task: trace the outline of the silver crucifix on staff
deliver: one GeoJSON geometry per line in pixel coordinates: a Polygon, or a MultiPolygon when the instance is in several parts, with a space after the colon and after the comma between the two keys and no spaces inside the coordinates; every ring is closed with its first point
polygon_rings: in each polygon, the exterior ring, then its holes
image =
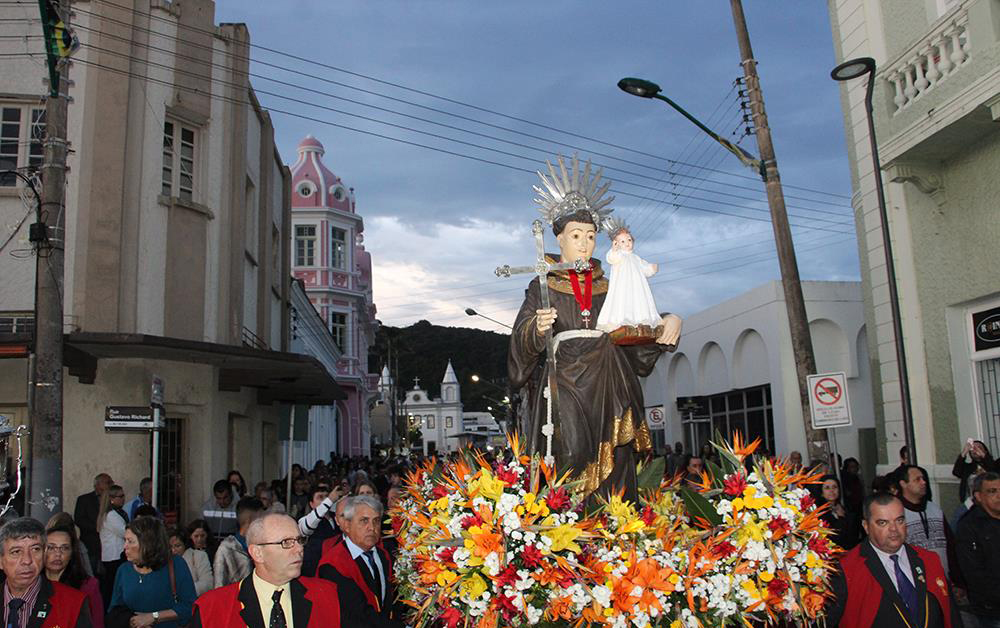
{"type": "MultiPolygon", "coordinates": [[[[589,260],[579,259],[574,262],[551,263],[546,259],[543,236],[544,226],[542,220],[535,220],[532,224],[532,231],[535,237],[537,258],[535,266],[523,266],[513,267],[506,265],[496,268],[495,273],[498,277],[507,278],[515,274],[535,273],[538,277],[542,309],[547,310],[551,308],[549,296],[547,276],[549,272],[556,270],[574,270],[578,272],[584,272],[590,268],[589,260]]],[[[547,400],[547,412],[546,421],[541,430],[546,439],[545,461],[549,466],[555,462],[552,453],[552,437],[554,433],[554,426],[552,421],[553,407],[558,408],[557,397],[555,347],[552,326],[545,331],[547,353],[546,360],[548,371],[548,382],[544,393],[547,400]]]]}

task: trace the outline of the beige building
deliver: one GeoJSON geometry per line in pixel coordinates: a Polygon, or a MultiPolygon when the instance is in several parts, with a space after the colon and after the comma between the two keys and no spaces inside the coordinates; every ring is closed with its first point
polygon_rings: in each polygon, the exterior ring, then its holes
{"type": "MultiPolygon", "coordinates": [[[[957,498],[957,481],[949,472],[966,438],[984,440],[995,457],[1000,451],[1000,284],[996,273],[1000,235],[997,207],[1000,188],[1000,4],[994,0],[829,0],[837,62],[867,55],[877,62],[873,102],[875,126],[883,172],[898,287],[918,461],[931,475],[936,498],[950,506],[957,498]]],[[[845,82],[841,90],[852,179],[875,407],[881,469],[895,467],[903,440],[899,383],[883,244],[864,103],[866,79],[845,82]]]]}
{"type": "MultiPolygon", "coordinates": [[[[63,492],[69,509],[99,471],[108,471],[131,497],[152,466],[150,434],[104,430],[106,406],[148,406],[152,375],[165,380],[166,427],[161,448],[161,506],[187,520],[197,515],[214,482],[235,467],[251,483],[280,476],[279,419],[281,402],[331,404],[343,394],[320,361],[289,351],[290,175],[275,147],[271,118],[260,108],[248,79],[249,35],[245,25],[214,23],[214,3],[209,0],[174,1],[74,3],[73,23],[82,45],[70,64],[69,158],[66,195],[64,300],[66,347],[63,492]]],[[[31,255],[11,256],[3,249],[0,262],[0,343],[9,359],[0,360],[0,413],[26,421],[28,361],[22,350],[30,341],[35,261],[31,255]]],[[[24,54],[0,57],[0,104],[3,114],[4,161],[23,168],[34,164],[33,126],[46,91],[40,39],[0,38],[0,52],[24,54]]],[[[26,209],[16,182],[2,178],[0,188],[0,240],[13,250],[28,249],[26,209]]],[[[42,32],[30,10],[21,5],[0,7],[4,35],[42,32]]]]}

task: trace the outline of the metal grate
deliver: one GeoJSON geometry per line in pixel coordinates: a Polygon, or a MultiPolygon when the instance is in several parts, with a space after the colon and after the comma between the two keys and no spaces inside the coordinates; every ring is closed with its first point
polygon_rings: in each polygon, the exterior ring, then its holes
{"type": "Polygon", "coordinates": [[[983,423],[983,433],[989,449],[992,452],[1000,451],[1000,358],[978,361],[977,368],[981,397],[981,419],[983,423]]]}
{"type": "MultiPolygon", "coordinates": [[[[158,481],[158,508],[163,514],[168,526],[177,525],[184,520],[181,515],[183,487],[182,462],[182,420],[175,418],[166,418],[165,426],[161,432],[160,445],[160,454],[158,481]]],[[[152,451],[152,434],[150,434],[150,451],[152,451]]]]}
{"type": "Polygon", "coordinates": [[[15,315],[5,314],[0,316],[0,333],[32,333],[34,329],[34,318],[32,314],[20,315],[15,315]]]}

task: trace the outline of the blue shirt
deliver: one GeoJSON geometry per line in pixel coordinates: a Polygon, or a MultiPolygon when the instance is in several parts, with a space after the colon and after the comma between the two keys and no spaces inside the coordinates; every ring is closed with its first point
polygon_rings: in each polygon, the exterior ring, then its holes
{"type": "MultiPolygon", "coordinates": [[[[124,509],[128,514],[130,521],[135,519],[137,510],[141,506],[146,504],[141,495],[138,495],[126,504],[124,509]]],[[[154,507],[156,512],[156,516],[162,520],[165,517],[154,507]]]]}
{"type": "Polygon", "coordinates": [[[175,610],[180,621],[161,621],[156,625],[165,628],[175,628],[189,622],[192,616],[192,609],[197,596],[189,569],[182,558],[171,553],[175,574],[177,601],[174,601],[171,589],[168,569],[166,565],[148,574],[139,574],[131,563],[125,562],[117,571],[111,601],[109,607],[125,606],[137,613],[150,613],[154,611],[175,610]]]}

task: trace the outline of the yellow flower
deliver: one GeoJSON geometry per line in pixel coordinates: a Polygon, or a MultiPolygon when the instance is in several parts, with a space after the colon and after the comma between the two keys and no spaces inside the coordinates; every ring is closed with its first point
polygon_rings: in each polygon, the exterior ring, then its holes
{"type": "Polygon", "coordinates": [[[439,586],[446,586],[450,584],[456,580],[458,576],[455,572],[448,570],[441,570],[437,575],[436,581],[439,586]]]}
{"type": "Polygon", "coordinates": [[[466,595],[473,600],[478,599],[488,588],[486,581],[477,573],[474,573],[462,582],[460,586],[460,591],[462,595],[466,595]]]}
{"type": "Polygon", "coordinates": [[[644,522],[640,519],[637,519],[630,521],[626,524],[619,530],[619,534],[626,534],[642,530],[645,526],[644,522]]]}
{"type": "Polygon", "coordinates": [[[550,513],[549,509],[544,499],[540,499],[533,493],[529,492],[524,495],[524,505],[517,508],[519,514],[534,514],[543,517],[547,517],[550,513]]]}
{"type": "Polygon", "coordinates": [[[680,580],[680,575],[675,572],[676,573],[672,573],[668,578],[668,581],[672,584],[676,585],[680,580]]]}
{"type": "Polygon", "coordinates": [[[774,504],[773,498],[767,495],[757,496],[756,493],[756,488],[752,486],[748,486],[744,489],[743,498],[743,505],[748,508],[761,509],[771,508],[774,504]]]}
{"type": "Polygon", "coordinates": [[[774,579],[774,575],[771,573],[766,571],[760,573],[758,577],[763,582],[767,583],[774,579]]]}
{"type": "Polygon", "coordinates": [[[761,599],[761,595],[755,583],[751,580],[744,580],[741,585],[745,592],[755,601],[761,599]]]}
{"type": "Polygon", "coordinates": [[[478,495],[482,496],[495,502],[499,500],[503,493],[504,489],[504,484],[502,480],[493,476],[491,472],[487,469],[483,469],[479,478],[476,479],[469,483],[468,490],[470,495],[474,495],[478,489],[478,495]]]}
{"type": "Polygon", "coordinates": [[[429,506],[430,511],[440,510],[447,510],[449,501],[447,496],[446,496],[432,502],[429,506]]]}
{"type": "Polygon", "coordinates": [[[732,508],[734,513],[744,508],[744,501],[742,497],[737,497],[732,500],[732,508]]]}
{"type": "Polygon", "coordinates": [[[634,507],[630,502],[622,500],[621,496],[613,495],[608,504],[608,511],[610,515],[624,521],[630,521],[637,518],[637,513],[634,507]]]}
{"type": "Polygon", "coordinates": [[[817,566],[818,562],[818,557],[813,551],[809,551],[806,556],[806,560],[805,563],[807,567],[811,569],[817,566]]]}
{"type": "Polygon", "coordinates": [[[563,524],[555,528],[542,532],[542,535],[552,541],[551,552],[557,552],[568,549],[576,553],[583,551],[574,541],[580,535],[581,530],[570,524],[563,524]]]}
{"type": "Polygon", "coordinates": [[[681,620],[676,619],[670,623],[670,628],[683,628],[683,624],[682,624],[681,620]]]}

